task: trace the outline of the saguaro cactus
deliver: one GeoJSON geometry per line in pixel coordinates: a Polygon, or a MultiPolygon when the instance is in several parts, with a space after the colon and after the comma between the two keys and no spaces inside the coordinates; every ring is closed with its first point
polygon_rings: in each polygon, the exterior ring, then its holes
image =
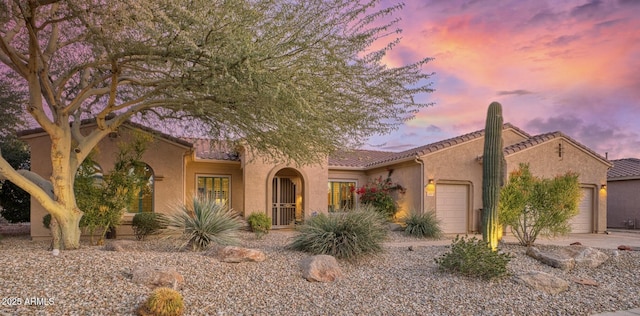
{"type": "Polygon", "coordinates": [[[502,132],[503,125],[502,108],[501,104],[497,102],[492,102],[489,106],[486,120],[483,157],[483,184],[482,188],[483,198],[482,227],[483,240],[488,243],[492,250],[496,250],[500,235],[500,227],[498,221],[498,206],[501,187],[503,183],[503,174],[504,162],[502,132]]]}

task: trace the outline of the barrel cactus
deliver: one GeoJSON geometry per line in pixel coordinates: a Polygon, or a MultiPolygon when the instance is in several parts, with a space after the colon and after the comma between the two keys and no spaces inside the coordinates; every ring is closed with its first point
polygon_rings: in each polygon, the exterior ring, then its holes
{"type": "Polygon", "coordinates": [[[138,308],[138,315],[145,316],[177,316],[182,315],[184,308],[183,298],[180,293],[170,288],[165,287],[161,287],[154,290],[148,299],[138,308]]]}
{"type": "Polygon", "coordinates": [[[506,167],[504,159],[502,133],[503,126],[502,107],[500,103],[496,102],[492,102],[488,109],[485,130],[483,161],[483,184],[482,189],[483,201],[482,224],[482,231],[483,241],[487,242],[489,246],[492,250],[496,250],[501,233],[501,228],[498,221],[498,206],[501,187],[504,181],[504,168],[506,167]]]}

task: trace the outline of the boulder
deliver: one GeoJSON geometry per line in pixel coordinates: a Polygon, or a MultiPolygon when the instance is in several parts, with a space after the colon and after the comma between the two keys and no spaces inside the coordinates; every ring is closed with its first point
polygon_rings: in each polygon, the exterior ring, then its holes
{"type": "Polygon", "coordinates": [[[568,282],[562,279],[547,273],[535,271],[524,274],[516,276],[517,281],[527,285],[532,288],[551,294],[557,294],[567,290],[569,286],[568,282]]]}
{"type": "Polygon", "coordinates": [[[109,240],[104,246],[104,250],[111,251],[121,252],[132,251],[136,251],[138,246],[137,241],[129,240],[109,240]]]}
{"type": "Polygon", "coordinates": [[[527,255],[541,262],[550,266],[564,270],[570,270],[574,268],[576,264],[574,259],[564,254],[549,252],[544,252],[535,247],[529,247],[526,252],[527,255]]]}
{"type": "Polygon", "coordinates": [[[550,266],[566,270],[572,269],[576,266],[587,266],[593,268],[597,267],[609,259],[609,256],[602,252],[594,248],[578,245],[574,245],[551,251],[542,251],[534,247],[528,247],[526,254],[550,266]]]}
{"type": "Polygon", "coordinates": [[[227,246],[223,247],[215,247],[211,250],[204,254],[210,256],[217,258],[219,261],[229,263],[252,262],[261,262],[266,260],[266,255],[261,251],[253,249],[244,248],[233,246],[227,246]]]}
{"type": "Polygon", "coordinates": [[[173,268],[157,267],[137,267],[132,272],[132,283],[141,284],[151,288],[162,287],[168,287],[177,290],[181,289],[184,284],[184,277],[173,268]]]}
{"type": "Polygon", "coordinates": [[[594,248],[576,245],[560,249],[559,252],[563,253],[572,258],[576,261],[576,265],[581,266],[586,266],[594,268],[599,266],[607,260],[609,259],[609,256],[602,252],[594,248]]]}
{"type": "Polygon", "coordinates": [[[398,223],[395,223],[391,222],[393,223],[388,223],[388,227],[390,231],[404,231],[405,229],[402,224],[398,223]]]}
{"type": "Polygon", "coordinates": [[[304,278],[308,281],[313,282],[332,282],[342,278],[343,274],[335,258],[329,255],[318,255],[301,259],[300,266],[304,278]]]}

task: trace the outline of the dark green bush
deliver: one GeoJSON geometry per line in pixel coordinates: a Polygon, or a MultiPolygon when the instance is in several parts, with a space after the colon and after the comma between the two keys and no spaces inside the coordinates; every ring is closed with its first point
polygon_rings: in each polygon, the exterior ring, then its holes
{"type": "Polygon", "coordinates": [[[369,208],[361,208],[348,212],[342,213],[320,214],[310,218],[303,224],[297,227],[298,233],[288,247],[292,249],[317,254],[328,254],[340,259],[355,259],[368,254],[377,253],[383,251],[382,244],[387,235],[386,218],[381,214],[369,208]]]}
{"type": "Polygon", "coordinates": [[[165,220],[163,215],[158,213],[143,212],[141,213],[137,213],[133,218],[132,223],[132,227],[136,236],[137,240],[144,240],[146,236],[147,236],[159,233],[161,229],[165,226],[163,224],[165,220]]]}
{"type": "Polygon", "coordinates": [[[251,229],[256,235],[260,239],[264,234],[268,234],[269,230],[271,229],[272,225],[271,219],[265,213],[261,212],[255,212],[250,215],[247,219],[247,221],[251,229]]]}
{"type": "Polygon", "coordinates": [[[230,245],[239,244],[239,238],[236,234],[243,224],[241,220],[236,212],[230,209],[225,205],[217,203],[213,200],[206,199],[194,198],[191,204],[182,206],[179,208],[178,212],[167,215],[167,229],[178,232],[182,235],[183,241],[179,248],[191,247],[195,251],[206,250],[212,242],[221,245],[230,245]]]}
{"type": "Polygon", "coordinates": [[[51,214],[47,214],[43,216],[43,218],[42,222],[44,227],[48,229],[50,229],[51,219],[52,218],[51,214]]]}
{"type": "Polygon", "coordinates": [[[447,271],[473,277],[477,277],[485,279],[489,279],[501,277],[507,275],[507,265],[511,259],[511,255],[504,253],[493,251],[488,247],[488,243],[474,237],[470,239],[466,239],[457,235],[451,246],[451,251],[438,258],[434,259],[441,270],[447,271]]]}
{"type": "Polygon", "coordinates": [[[438,238],[441,236],[442,232],[437,219],[435,213],[431,212],[421,213],[416,213],[412,212],[406,217],[405,222],[406,226],[405,231],[406,234],[411,236],[423,238],[438,238]]]}

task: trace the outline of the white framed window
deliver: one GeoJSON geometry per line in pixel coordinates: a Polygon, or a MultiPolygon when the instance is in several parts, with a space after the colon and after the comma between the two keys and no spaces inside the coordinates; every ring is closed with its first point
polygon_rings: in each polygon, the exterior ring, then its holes
{"type": "Polygon", "coordinates": [[[221,204],[230,205],[231,197],[231,177],[224,175],[196,175],[196,190],[198,198],[207,198],[221,204]]]}
{"type": "Polygon", "coordinates": [[[329,180],[328,185],[328,210],[331,212],[342,210],[350,210],[355,208],[356,204],[356,194],[357,182],[353,180],[329,180]]]}

